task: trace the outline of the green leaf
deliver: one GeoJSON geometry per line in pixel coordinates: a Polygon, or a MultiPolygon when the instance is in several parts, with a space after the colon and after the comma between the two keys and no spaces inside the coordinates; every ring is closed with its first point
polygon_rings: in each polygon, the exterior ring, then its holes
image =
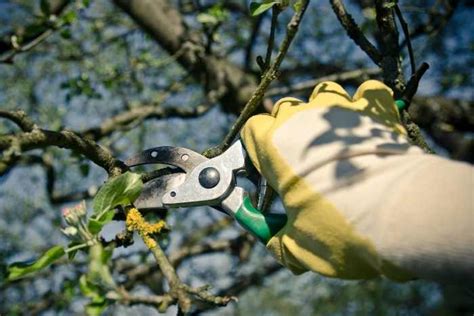
{"type": "Polygon", "coordinates": [[[278,1],[264,1],[263,3],[253,2],[250,3],[250,11],[252,16],[257,16],[265,12],[270,9],[275,5],[279,3],[278,1]]]}
{"type": "Polygon", "coordinates": [[[87,274],[86,276],[85,274],[80,277],[79,282],[79,286],[80,290],[83,295],[92,299],[96,299],[101,297],[100,290],[99,286],[96,285],[91,282],[88,281],[87,274]]]}
{"type": "Polygon", "coordinates": [[[298,1],[295,1],[293,5],[293,9],[297,12],[301,10],[302,5],[302,1],[300,0],[296,0],[298,1]]]}
{"type": "Polygon", "coordinates": [[[103,314],[103,312],[107,306],[107,301],[104,297],[103,299],[99,301],[95,301],[90,303],[86,305],[85,309],[86,315],[91,316],[99,316],[103,314]]]}
{"type": "Polygon", "coordinates": [[[106,224],[110,222],[113,218],[115,214],[114,210],[109,210],[101,215],[100,218],[90,218],[88,224],[88,228],[91,233],[95,235],[99,233],[106,224]]]}
{"type": "Polygon", "coordinates": [[[46,251],[40,258],[33,262],[17,262],[12,264],[7,267],[7,280],[10,281],[16,280],[24,277],[30,274],[38,271],[48,266],[56,261],[62,257],[65,253],[63,247],[59,246],[55,246],[46,251]]]}
{"type": "Polygon", "coordinates": [[[67,24],[72,24],[77,18],[77,13],[74,11],[69,11],[65,13],[64,13],[61,18],[64,23],[67,24]]]}
{"type": "Polygon", "coordinates": [[[94,198],[93,205],[94,216],[97,220],[101,220],[104,214],[118,205],[127,205],[133,203],[140,193],[143,187],[143,183],[139,174],[128,172],[111,179],[101,187],[99,191],[94,198]]]}

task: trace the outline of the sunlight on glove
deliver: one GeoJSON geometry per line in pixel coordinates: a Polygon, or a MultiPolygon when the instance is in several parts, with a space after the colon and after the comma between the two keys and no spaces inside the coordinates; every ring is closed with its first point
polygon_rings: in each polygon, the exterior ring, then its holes
{"type": "MultiPolygon", "coordinates": [[[[323,82],[316,87],[307,103],[294,98],[283,98],[276,103],[271,115],[265,114],[254,116],[246,124],[240,134],[254,165],[281,197],[288,216],[288,223],[267,243],[267,247],[282,264],[297,274],[310,270],[326,276],[349,279],[363,279],[384,275],[392,279],[402,281],[419,276],[425,262],[419,262],[417,255],[420,251],[426,253],[428,259],[438,260],[438,253],[430,254],[433,243],[442,251],[450,252],[451,245],[444,245],[446,236],[453,232],[434,229],[430,225],[438,225],[437,220],[444,221],[443,216],[438,216],[446,205],[437,201],[424,203],[420,212],[435,212],[428,215],[427,224],[422,216],[410,216],[421,208],[415,196],[424,192],[407,193],[405,188],[420,181],[436,181],[426,175],[422,179],[406,177],[404,181],[398,181],[419,165],[422,159],[429,159],[429,165],[433,166],[440,162],[438,158],[424,154],[421,149],[409,144],[392,96],[392,90],[379,81],[370,80],[361,85],[352,98],[341,86],[333,82],[323,82]],[[433,203],[441,204],[438,208],[433,203]],[[437,245],[439,238],[442,245],[437,245]]],[[[462,218],[466,219],[466,207],[460,207],[460,232],[469,230],[462,218]]],[[[461,206],[469,199],[469,190],[460,193],[448,191],[444,194],[460,194],[461,206]]],[[[462,252],[459,256],[461,263],[473,254],[462,252]]],[[[454,176],[466,171],[464,164],[454,171],[454,176]]],[[[461,241],[461,248],[474,239],[461,241]]],[[[427,169],[425,174],[434,174],[427,169]]]]}

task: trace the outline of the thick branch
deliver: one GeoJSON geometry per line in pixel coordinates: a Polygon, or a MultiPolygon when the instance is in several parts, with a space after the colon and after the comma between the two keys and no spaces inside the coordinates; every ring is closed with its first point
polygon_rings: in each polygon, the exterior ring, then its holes
{"type": "MultiPolygon", "coordinates": [[[[190,118],[194,118],[205,114],[213,106],[209,103],[194,107],[180,107],[166,108],[155,105],[143,105],[121,113],[104,121],[100,126],[87,129],[83,131],[69,132],[76,135],[78,138],[82,138],[82,142],[92,145],[92,141],[96,141],[102,138],[110,135],[114,132],[126,127],[135,122],[141,121],[152,118],[157,119],[178,117],[183,119],[190,118]]],[[[10,155],[10,160],[3,159],[0,163],[0,175],[11,169],[17,163],[36,164],[40,164],[44,167],[47,177],[47,190],[49,199],[52,204],[59,204],[93,197],[97,190],[97,187],[93,186],[88,189],[84,190],[60,195],[54,192],[55,172],[51,162],[43,156],[26,156],[20,160],[10,155]]],[[[26,115],[24,111],[10,111],[0,110],[0,117],[6,118],[13,122],[26,132],[30,132],[37,128],[33,121],[26,115]]],[[[104,159],[103,164],[107,163],[104,159]]],[[[3,141],[0,137],[0,143],[3,141]]]]}
{"type": "Polygon", "coordinates": [[[186,52],[179,56],[178,61],[186,71],[190,72],[197,81],[202,82],[207,93],[213,95],[222,105],[224,110],[238,113],[245,103],[250,97],[256,85],[255,78],[245,72],[239,67],[224,59],[205,52],[204,35],[195,29],[191,32],[185,24],[181,15],[168,1],[164,0],[149,1],[145,0],[114,0],[115,4],[123,10],[169,53],[173,55],[178,51],[185,48],[186,52]]]}
{"type": "Polygon", "coordinates": [[[112,156],[109,151],[88,139],[82,138],[74,132],[65,130],[58,132],[40,129],[34,129],[33,131],[14,135],[10,135],[0,136],[0,148],[3,152],[3,156],[15,156],[16,151],[21,152],[51,146],[56,146],[62,148],[70,149],[76,151],[106,170],[111,176],[119,174],[127,169],[123,163],[112,156]],[[7,153],[8,150],[15,151],[7,153]]]}
{"type": "Polygon", "coordinates": [[[33,121],[28,117],[27,116],[25,112],[21,110],[15,111],[10,111],[0,110],[0,117],[5,118],[13,122],[18,126],[25,132],[31,132],[35,127],[35,125],[33,121]]]}

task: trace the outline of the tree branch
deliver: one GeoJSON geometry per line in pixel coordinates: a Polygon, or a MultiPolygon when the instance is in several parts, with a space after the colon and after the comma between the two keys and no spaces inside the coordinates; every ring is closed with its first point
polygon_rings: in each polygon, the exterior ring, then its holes
{"type": "Polygon", "coordinates": [[[411,70],[411,74],[413,75],[415,73],[416,69],[416,65],[411,42],[409,29],[408,28],[408,24],[407,24],[399,7],[398,4],[395,4],[395,11],[403,30],[405,37],[405,41],[407,44],[407,46],[409,58],[411,70]]]}
{"type": "Polygon", "coordinates": [[[191,118],[195,118],[207,113],[208,110],[212,108],[212,104],[208,103],[194,107],[178,107],[168,108],[155,105],[146,105],[137,107],[105,120],[100,126],[87,129],[79,133],[79,134],[95,140],[108,136],[121,127],[126,126],[134,122],[152,118],[156,119],[171,118],[176,118],[176,117],[184,119],[191,118]]]}
{"type": "Polygon", "coordinates": [[[202,83],[207,94],[218,91],[217,99],[226,111],[237,113],[241,110],[242,106],[250,97],[256,86],[256,81],[254,76],[246,73],[239,67],[222,58],[205,51],[204,34],[196,30],[190,31],[179,12],[167,0],[157,0],[153,1],[141,0],[130,1],[126,0],[114,0],[114,3],[130,16],[138,24],[159,44],[172,55],[184,47],[186,51],[176,59],[185,70],[192,74],[197,81],[202,83]]]}
{"type": "Polygon", "coordinates": [[[167,280],[170,287],[170,295],[177,298],[180,309],[185,313],[189,312],[191,305],[191,300],[176,272],[166,256],[158,243],[157,243],[155,247],[149,248],[153,255],[164,276],[167,280]]]}
{"type": "Polygon", "coordinates": [[[13,122],[23,130],[21,131],[27,132],[31,132],[36,126],[33,121],[29,118],[25,112],[21,110],[16,111],[12,111],[0,110],[0,116],[1,118],[5,118],[13,122]]]}
{"type": "Polygon", "coordinates": [[[341,0],[330,0],[333,10],[341,24],[344,28],[351,39],[369,56],[376,65],[381,65],[382,60],[382,56],[375,46],[373,46],[370,42],[365,36],[350,14],[348,14],[344,5],[341,0]]]}
{"type": "Polygon", "coordinates": [[[83,138],[79,135],[71,131],[63,130],[58,132],[36,128],[31,131],[18,134],[0,136],[0,148],[3,152],[3,160],[10,161],[16,159],[21,152],[51,146],[56,146],[62,148],[70,149],[76,151],[107,171],[110,176],[118,175],[127,169],[123,162],[114,158],[109,151],[87,138],[83,138]]]}
{"type": "MultiPolygon", "coordinates": [[[[14,34],[9,34],[6,36],[7,40],[0,41],[0,63],[12,63],[14,58],[17,54],[31,50],[45,40],[57,30],[61,25],[49,21],[43,23],[37,32],[27,35],[22,41],[22,43],[16,43],[13,39],[14,34]]],[[[57,21],[57,16],[62,13],[71,1],[69,0],[48,0],[49,12],[49,17],[53,17],[57,21]]]]}
{"type": "Polygon", "coordinates": [[[264,63],[264,68],[263,66],[262,72],[265,72],[268,68],[270,66],[272,53],[273,52],[275,35],[276,29],[277,28],[278,16],[279,15],[281,11],[278,5],[277,6],[273,6],[272,11],[271,23],[269,39],[268,40],[267,50],[264,63]]]}
{"type": "Polygon", "coordinates": [[[160,295],[137,295],[131,294],[127,291],[122,288],[116,291],[112,291],[106,294],[107,299],[114,300],[126,305],[132,305],[139,304],[152,305],[158,307],[159,312],[165,312],[167,307],[175,302],[175,298],[168,294],[160,295]]]}
{"type": "Polygon", "coordinates": [[[296,11],[288,25],[286,35],[280,46],[279,51],[274,61],[269,68],[264,74],[262,80],[253,94],[246,104],[240,115],[235,122],[221,144],[216,147],[208,149],[204,154],[208,157],[214,157],[220,154],[228,148],[238,134],[243,125],[255,111],[262,101],[266,91],[271,83],[277,76],[278,70],[288,50],[290,45],[296,34],[301,21],[309,3],[309,0],[302,0],[300,10],[296,11]]]}
{"type": "MultiPolygon", "coordinates": [[[[229,293],[226,295],[232,295],[236,296],[238,295],[252,286],[257,286],[261,285],[264,280],[272,275],[277,272],[283,269],[283,266],[275,261],[271,263],[260,267],[249,274],[236,276],[237,282],[235,282],[229,286],[219,291],[219,293],[229,293]]],[[[203,312],[215,308],[212,306],[200,306],[194,313],[194,315],[198,315],[203,312]]]]}
{"type": "Polygon", "coordinates": [[[399,36],[394,16],[394,11],[392,7],[392,2],[388,0],[375,0],[376,19],[381,41],[381,48],[382,58],[380,63],[383,79],[386,84],[393,89],[395,99],[399,98],[404,88],[405,83],[403,75],[403,70],[401,65],[399,41],[399,36]]]}

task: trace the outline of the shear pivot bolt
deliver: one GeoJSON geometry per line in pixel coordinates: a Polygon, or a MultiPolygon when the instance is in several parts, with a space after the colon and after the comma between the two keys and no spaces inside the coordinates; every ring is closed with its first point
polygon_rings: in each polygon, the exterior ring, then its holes
{"type": "Polygon", "coordinates": [[[207,167],[200,172],[199,177],[199,183],[200,183],[202,187],[209,189],[214,187],[219,183],[220,179],[220,175],[217,169],[212,167],[207,167]]]}

